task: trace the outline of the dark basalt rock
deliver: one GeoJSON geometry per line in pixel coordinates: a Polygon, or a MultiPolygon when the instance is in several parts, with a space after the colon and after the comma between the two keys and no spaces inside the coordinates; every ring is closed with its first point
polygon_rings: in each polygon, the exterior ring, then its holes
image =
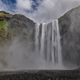
{"type": "MultiPolygon", "coordinates": [[[[19,14],[17,14],[13,15],[4,11],[0,11],[0,21],[4,21],[8,24],[6,26],[4,23],[4,27],[5,25],[7,30],[4,30],[3,31],[4,34],[5,32],[6,31],[8,32],[6,32],[5,40],[3,39],[4,37],[4,35],[1,35],[0,39],[2,40],[2,41],[0,41],[0,43],[1,45],[3,40],[3,42],[4,44],[6,43],[4,43],[7,38],[7,40],[10,44],[10,40],[11,41],[16,37],[20,38],[21,42],[24,41],[28,43],[28,42],[33,43],[34,39],[34,36],[35,32],[34,34],[35,30],[34,32],[35,28],[35,23],[31,20],[23,15],[19,14]]],[[[1,34],[2,34],[2,31],[1,33],[2,29],[1,28],[0,33],[1,34]]]]}
{"type": "Polygon", "coordinates": [[[16,15],[13,15],[11,19],[9,21],[9,28],[11,32],[13,32],[14,35],[21,36],[22,35],[23,36],[27,35],[26,38],[29,34],[33,34],[34,30],[35,23],[31,20],[28,18],[24,16],[19,14],[14,14],[16,15]]]}
{"type": "Polygon", "coordinates": [[[19,42],[22,43],[23,43],[28,46],[28,43],[30,47],[31,45],[31,49],[34,50],[34,40],[35,36],[34,38],[35,32],[35,23],[31,20],[23,15],[17,14],[13,15],[12,18],[7,22],[9,23],[8,28],[8,32],[10,36],[11,40],[11,41],[15,39],[15,38],[19,38],[19,42]]]}
{"type": "Polygon", "coordinates": [[[76,7],[78,8],[73,9],[65,14],[65,15],[59,18],[59,24],[60,28],[61,40],[62,49],[63,61],[65,65],[66,63],[69,64],[71,64],[71,63],[75,65],[80,65],[80,7],[76,7]]]}

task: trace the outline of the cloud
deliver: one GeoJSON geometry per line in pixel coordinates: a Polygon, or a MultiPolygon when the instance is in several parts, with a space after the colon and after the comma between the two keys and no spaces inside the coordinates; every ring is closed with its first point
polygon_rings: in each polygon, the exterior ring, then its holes
{"type": "Polygon", "coordinates": [[[7,8],[5,4],[0,0],[0,11],[3,10],[7,10],[7,8]]]}
{"type": "MultiPolygon", "coordinates": [[[[68,11],[71,10],[71,9],[76,7],[80,5],[80,0],[16,0],[15,8],[14,11],[15,13],[19,13],[24,15],[30,18],[36,22],[48,22],[58,18],[64,14],[68,11]]],[[[0,10],[8,10],[9,11],[9,9],[8,9],[10,4],[8,6],[1,1],[0,2],[0,10]]],[[[11,7],[10,5],[10,9],[13,9],[11,7]]]]}
{"type": "Polygon", "coordinates": [[[18,8],[25,9],[31,9],[31,1],[29,0],[17,0],[17,3],[16,4],[18,8]]]}
{"type": "Polygon", "coordinates": [[[34,19],[39,22],[47,22],[51,21],[55,19],[57,19],[68,11],[71,10],[71,9],[76,7],[80,5],[80,0],[44,0],[40,6],[39,6],[37,11],[34,12],[32,16],[33,16],[34,19]]]}

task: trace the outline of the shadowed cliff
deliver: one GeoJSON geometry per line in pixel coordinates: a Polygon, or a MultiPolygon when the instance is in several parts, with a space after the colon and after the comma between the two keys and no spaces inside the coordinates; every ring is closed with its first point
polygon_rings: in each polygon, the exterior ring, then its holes
{"type": "Polygon", "coordinates": [[[71,10],[72,11],[67,12],[66,14],[59,18],[59,23],[60,29],[61,39],[62,51],[63,61],[65,65],[68,64],[68,65],[72,64],[76,65],[80,65],[80,6],[76,8],[71,10]]]}

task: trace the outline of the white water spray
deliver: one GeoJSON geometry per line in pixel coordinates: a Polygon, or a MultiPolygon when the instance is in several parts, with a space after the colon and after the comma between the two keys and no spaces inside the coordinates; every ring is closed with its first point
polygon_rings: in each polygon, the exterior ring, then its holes
{"type": "Polygon", "coordinates": [[[40,24],[38,23],[34,26],[36,27],[35,30],[35,40],[36,52],[40,51],[39,50],[39,30],[40,24]]]}
{"type": "Polygon", "coordinates": [[[35,38],[36,36],[35,41],[36,45],[35,43],[36,52],[39,53],[42,59],[45,60],[46,63],[51,63],[55,65],[62,65],[62,60],[61,47],[60,38],[60,34],[59,29],[58,20],[54,20],[53,22],[46,24],[48,23],[42,23],[41,27],[40,24],[37,24],[36,29],[35,38]]]}

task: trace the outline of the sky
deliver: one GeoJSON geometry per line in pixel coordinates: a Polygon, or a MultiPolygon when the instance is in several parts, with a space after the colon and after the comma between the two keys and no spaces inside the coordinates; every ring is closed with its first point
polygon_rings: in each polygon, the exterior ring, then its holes
{"type": "Polygon", "coordinates": [[[71,10],[71,9],[76,7],[80,5],[80,0],[0,0],[0,12],[2,10],[7,11],[13,13],[17,13],[25,15],[27,17],[28,17],[36,22],[39,22],[37,23],[42,22],[49,22],[55,19],[57,19],[67,12],[67,11],[71,10]]]}

